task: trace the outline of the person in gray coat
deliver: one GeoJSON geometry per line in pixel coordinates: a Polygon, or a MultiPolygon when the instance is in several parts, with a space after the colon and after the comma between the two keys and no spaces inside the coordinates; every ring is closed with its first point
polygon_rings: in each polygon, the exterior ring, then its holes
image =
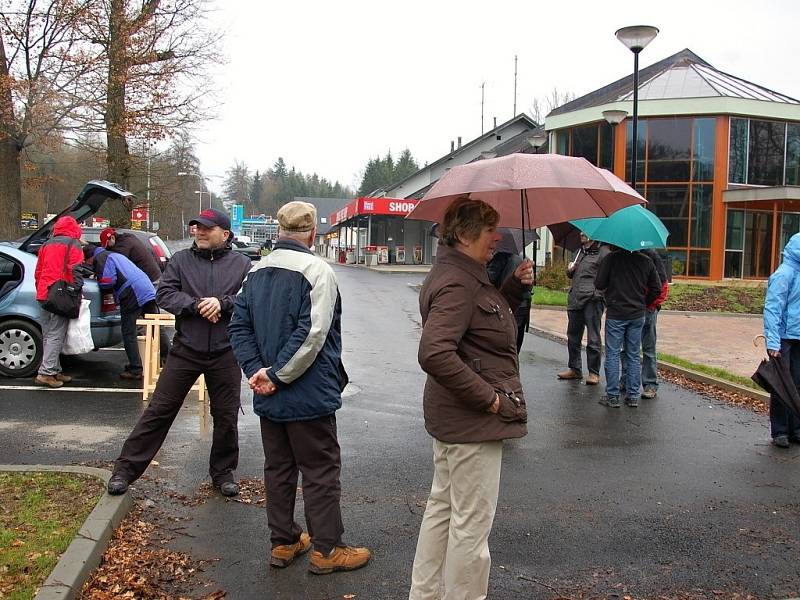
{"type": "Polygon", "coordinates": [[[601,321],[605,306],[603,294],[595,288],[595,279],[600,263],[609,252],[609,248],[590,239],[582,231],[580,235],[581,245],[572,261],[568,265],[567,274],[571,281],[568,297],[567,313],[568,317],[567,335],[568,357],[568,368],[557,375],[558,379],[565,380],[581,379],[583,375],[581,350],[584,330],[587,336],[587,375],[585,381],[586,385],[598,385],[601,363],[601,321]]]}

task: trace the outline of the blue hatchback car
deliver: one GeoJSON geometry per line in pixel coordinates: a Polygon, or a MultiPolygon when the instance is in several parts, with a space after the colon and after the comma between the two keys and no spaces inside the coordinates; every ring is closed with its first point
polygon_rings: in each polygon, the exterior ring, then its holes
{"type": "MultiPolygon", "coordinates": [[[[42,337],[39,322],[41,309],[35,298],[35,287],[34,274],[38,250],[45,241],[50,238],[55,221],[62,216],[69,215],[82,222],[95,214],[107,200],[122,201],[128,206],[133,199],[133,195],[112,183],[104,181],[89,181],[71,205],[20,243],[10,242],[0,243],[0,375],[8,377],[25,377],[34,375],[37,371],[42,358],[42,337]]],[[[114,346],[121,341],[120,318],[112,294],[102,294],[95,280],[85,279],[83,293],[91,302],[91,330],[95,348],[114,346]]]]}

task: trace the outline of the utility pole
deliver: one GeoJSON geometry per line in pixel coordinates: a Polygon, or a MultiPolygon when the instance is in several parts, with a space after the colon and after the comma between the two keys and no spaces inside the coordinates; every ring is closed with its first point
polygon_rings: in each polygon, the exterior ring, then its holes
{"type": "Polygon", "coordinates": [[[485,97],[484,93],[485,83],[484,81],[481,85],[481,135],[483,135],[484,131],[484,101],[485,97]]]}
{"type": "Polygon", "coordinates": [[[515,55],[514,60],[514,90],[513,109],[512,118],[516,116],[517,112],[516,113],[517,97],[517,55],[515,55]]]}

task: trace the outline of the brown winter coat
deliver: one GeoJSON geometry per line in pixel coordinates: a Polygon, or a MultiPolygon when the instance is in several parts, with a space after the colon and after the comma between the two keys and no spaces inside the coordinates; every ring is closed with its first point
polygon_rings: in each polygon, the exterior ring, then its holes
{"type": "Polygon", "coordinates": [[[524,286],[514,277],[509,277],[500,292],[489,281],[485,266],[455,249],[439,244],[437,259],[420,291],[420,309],[423,325],[418,358],[421,366],[428,376],[424,392],[424,413],[426,429],[437,440],[448,443],[473,443],[521,437],[527,434],[527,413],[520,380],[516,345],[517,325],[509,305],[519,306],[524,286]],[[496,392],[501,397],[499,414],[486,412],[494,401],[496,392]]]}

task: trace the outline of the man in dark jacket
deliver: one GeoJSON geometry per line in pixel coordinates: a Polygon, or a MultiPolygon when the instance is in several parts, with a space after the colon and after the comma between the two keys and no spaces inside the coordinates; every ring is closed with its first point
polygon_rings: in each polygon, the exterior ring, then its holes
{"type": "Polygon", "coordinates": [[[272,252],[253,268],[236,299],[229,331],[235,354],[254,392],[253,407],[260,419],[262,442],[265,455],[265,485],[268,498],[267,513],[272,545],[270,565],[285,568],[314,545],[309,570],[318,575],[365,566],[371,557],[370,550],[345,546],[342,542],[343,527],[340,506],[340,449],[337,438],[335,413],[341,406],[341,392],[347,380],[341,362],[341,301],[335,276],[330,266],[310,251],[316,235],[316,209],[310,203],[293,201],[278,210],[279,238],[272,252]],[[302,531],[294,518],[298,471],[303,473],[303,495],[306,519],[310,535],[302,531]]]}
{"type": "Polygon", "coordinates": [[[641,374],[640,354],[642,329],[647,308],[659,295],[661,288],[660,281],[653,262],[641,253],[615,248],[600,264],[595,283],[596,289],[603,291],[607,309],[605,329],[606,358],[605,362],[606,394],[600,403],[610,407],[620,407],[620,356],[623,343],[625,347],[627,368],[626,387],[628,394],[625,403],[632,407],[638,406],[640,396],[641,374]]]}
{"type": "MultiPolygon", "coordinates": [[[[36,289],[36,300],[41,304],[47,300],[49,288],[60,279],[82,286],[82,278],[75,268],[83,262],[83,256],[79,241],[82,231],[80,224],[71,216],[63,216],[56,221],[53,231],[53,237],[40,247],[34,274],[36,289]]],[[[72,377],[61,372],[60,357],[70,319],[50,312],[41,307],[41,322],[43,346],[43,355],[35,382],[55,389],[71,381],[72,377]]]]}
{"type": "MultiPolygon", "coordinates": [[[[159,312],[155,300],[156,294],[155,287],[146,274],[122,254],[113,253],[89,243],[84,249],[85,262],[91,266],[101,290],[112,291],[120,311],[123,343],[128,359],[128,364],[120,375],[121,379],[142,380],[143,367],[138,345],[136,321],[141,315],[159,312]]],[[[168,348],[168,340],[162,328],[161,347],[165,353],[168,348]]]]}
{"type": "Polygon", "coordinates": [[[572,280],[568,295],[567,313],[568,317],[567,335],[568,341],[568,369],[557,374],[558,380],[582,379],[582,363],[581,352],[584,329],[587,336],[587,345],[586,349],[588,374],[585,381],[586,385],[597,385],[599,381],[599,374],[601,363],[601,341],[600,337],[602,316],[605,307],[602,293],[595,288],[595,279],[601,262],[609,252],[608,246],[603,246],[580,233],[581,246],[567,269],[567,276],[572,280]]]}
{"type": "MultiPolygon", "coordinates": [[[[486,266],[490,282],[499,290],[505,282],[516,270],[523,261],[518,251],[513,232],[508,229],[498,230],[502,237],[496,246],[494,254],[486,266]]],[[[523,292],[523,296],[521,304],[514,308],[514,317],[517,324],[517,352],[519,352],[524,341],[524,335],[528,328],[530,320],[530,311],[532,295],[532,287],[526,286],[523,292]]]]}
{"type": "Polygon", "coordinates": [[[162,275],[161,269],[153,253],[133,233],[119,232],[109,226],[100,233],[100,245],[106,249],[125,256],[147,275],[151,282],[157,283],[162,275]]]}
{"type": "Polygon", "coordinates": [[[207,209],[189,223],[197,225],[195,242],[191,248],[176,253],[166,268],[156,295],[157,304],[176,316],[176,333],[166,361],[149,404],[124,444],[108,484],[108,492],[115,495],[124,493],[130,483],[142,475],[161,446],[191,387],[200,375],[204,375],[209,395],[214,427],[209,470],[213,485],[225,496],[234,496],[240,491],[233,474],[238,464],[238,412],[240,405],[241,373],[231,348],[226,329],[233,307],[234,298],[251,266],[250,260],[229,248],[230,220],[226,214],[215,209],[207,209]]]}
{"type": "MultiPolygon", "coordinates": [[[[653,249],[647,249],[640,252],[652,260],[658,274],[661,286],[659,296],[647,306],[644,323],[642,331],[641,348],[642,353],[641,368],[642,375],[641,380],[642,389],[641,398],[646,399],[656,398],[658,386],[657,353],[657,319],[661,306],[668,296],[669,286],[668,277],[662,257],[653,249]]],[[[625,382],[627,369],[624,343],[621,355],[621,381],[625,382]]],[[[626,394],[624,382],[621,386],[622,395],[626,394]]]]}

